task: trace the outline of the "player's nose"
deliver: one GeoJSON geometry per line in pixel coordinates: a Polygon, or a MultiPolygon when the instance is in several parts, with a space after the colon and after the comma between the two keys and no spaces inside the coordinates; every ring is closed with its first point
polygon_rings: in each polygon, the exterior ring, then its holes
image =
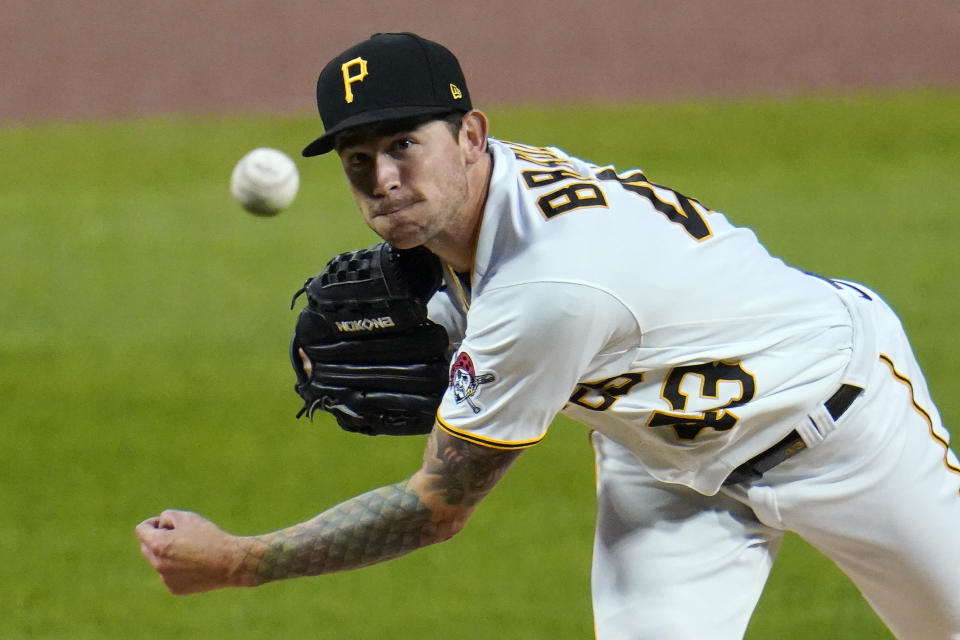
{"type": "Polygon", "coordinates": [[[400,169],[395,159],[386,154],[379,154],[376,161],[373,173],[373,192],[375,196],[381,197],[387,195],[392,191],[399,188],[401,184],[401,176],[400,169]]]}

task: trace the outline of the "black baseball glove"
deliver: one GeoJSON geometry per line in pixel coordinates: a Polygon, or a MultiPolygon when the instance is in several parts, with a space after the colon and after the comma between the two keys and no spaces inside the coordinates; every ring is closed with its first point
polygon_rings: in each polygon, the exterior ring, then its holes
{"type": "Polygon", "coordinates": [[[448,337],[443,327],[427,319],[427,302],[440,287],[443,277],[439,260],[425,249],[398,250],[386,242],[367,249],[341,254],[333,258],[318,276],[308,279],[301,290],[295,294],[291,309],[300,295],[306,292],[308,303],[300,312],[290,347],[290,357],[297,376],[296,390],[305,403],[297,417],[306,414],[310,419],[318,408],[330,412],[344,430],[372,435],[408,435],[429,433],[434,424],[436,410],[448,383],[448,337]],[[299,350],[303,349],[311,365],[306,369],[299,350]]]}

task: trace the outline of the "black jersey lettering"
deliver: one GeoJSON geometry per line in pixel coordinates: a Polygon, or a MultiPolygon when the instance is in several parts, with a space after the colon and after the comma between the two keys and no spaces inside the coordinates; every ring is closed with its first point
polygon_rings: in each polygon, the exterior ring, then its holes
{"type": "Polygon", "coordinates": [[[699,241],[712,237],[712,233],[705,219],[705,215],[710,211],[697,201],[668,188],[648,182],[643,173],[638,170],[619,175],[611,168],[607,168],[597,173],[597,179],[616,181],[625,189],[647,199],[657,211],[664,215],[670,221],[680,225],[690,236],[699,241]],[[668,195],[667,199],[660,198],[658,191],[668,195]]]}
{"type": "Polygon", "coordinates": [[[754,396],[756,389],[755,377],[743,368],[739,362],[725,362],[724,361],[673,368],[664,382],[660,396],[672,407],[670,412],[654,411],[648,423],[649,427],[672,427],[680,440],[694,440],[705,427],[717,431],[727,431],[736,425],[738,417],[728,409],[748,403],[754,396]],[[731,382],[739,384],[739,393],[728,396],[727,401],[706,411],[692,411],[689,407],[689,396],[683,390],[684,379],[692,377],[699,381],[699,399],[720,401],[720,382],[731,382]]]}
{"type": "Polygon", "coordinates": [[[643,372],[629,372],[614,377],[596,382],[581,383],[576,388],[570,398],[570,402],[594,411],[604,411],[608,409],[616,402],[618,398],[628,393],[637,384],[643,380],[643,372]]]}

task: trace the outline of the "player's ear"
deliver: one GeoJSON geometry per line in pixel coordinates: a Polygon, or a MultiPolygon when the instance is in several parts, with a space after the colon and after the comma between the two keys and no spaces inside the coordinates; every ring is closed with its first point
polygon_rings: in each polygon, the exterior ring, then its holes
{"type": "Polygon", "coordinates": [[[481,111],[473,110],[464,115],[460,133],[460,145],[464,152],[467,163],[471,164],[475,162],[485,154],[487,149],[488,123],[486,117],[481,111]]]}

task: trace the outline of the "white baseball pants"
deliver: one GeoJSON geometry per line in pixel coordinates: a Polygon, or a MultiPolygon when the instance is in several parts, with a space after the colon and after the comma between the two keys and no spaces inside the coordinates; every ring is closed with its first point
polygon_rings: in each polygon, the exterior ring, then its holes
{"type": "Polygon", "coordinates": [[[650,477],[627,449],[594,432],[598,474],[598,516],[592,576],[595,623],[598,640],[678,639],[719,640],[742,638],[777,554],[784,531],[793,531],[831,559],[855,584],[875,611],[898,638],[914,640],[960,638],[960,463],[948,447],[948,437],[898,319],[878,297],[865,303],[864,317],[876,333],[880,354],[867,376],[864,392],[851,406],[824,441],[779,464],[753,484],[726,486],[716,496],[705,496],[682,486],[662,484],[650,477]]]}

